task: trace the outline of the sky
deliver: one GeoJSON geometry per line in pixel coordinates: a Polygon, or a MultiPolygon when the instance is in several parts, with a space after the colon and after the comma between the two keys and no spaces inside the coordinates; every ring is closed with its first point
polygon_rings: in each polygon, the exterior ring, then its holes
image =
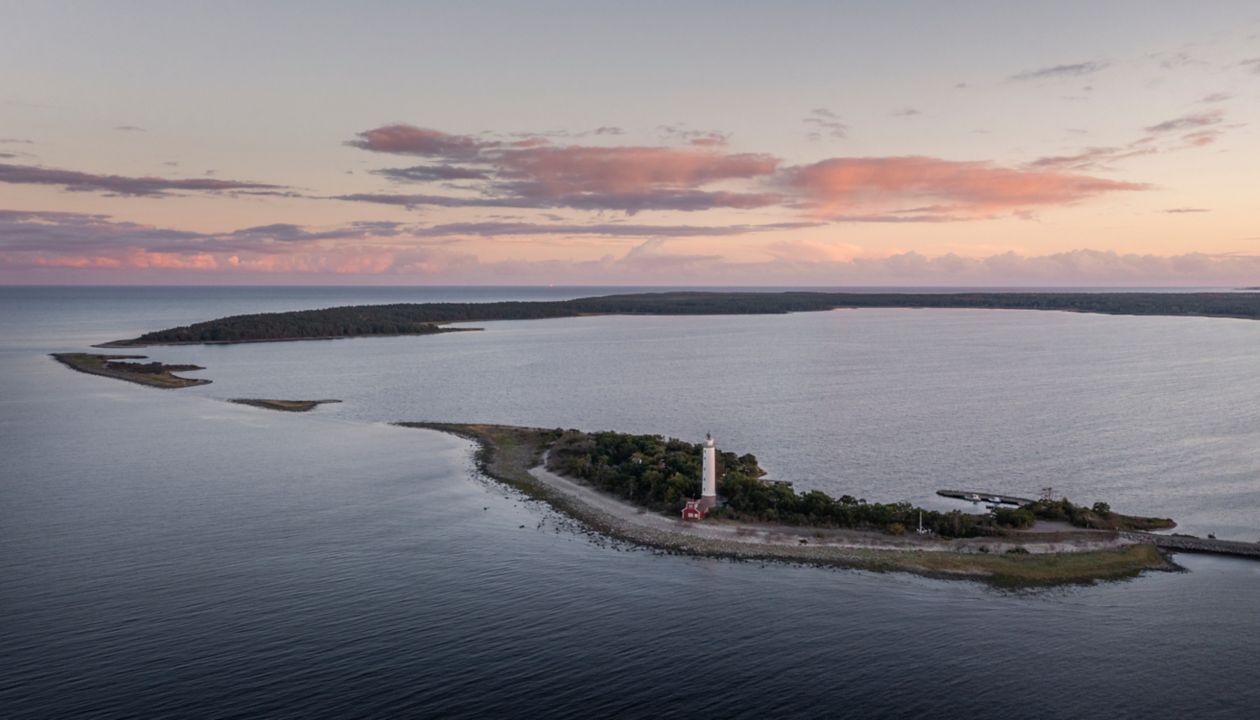
{"type": "Polygon", "coordinates": [[[762,286],[1225,287],[1260,285],[1260,4],[1245,2],[680,2],[76,2],[0,0],[0,284],[746,285],[762,286]]]}

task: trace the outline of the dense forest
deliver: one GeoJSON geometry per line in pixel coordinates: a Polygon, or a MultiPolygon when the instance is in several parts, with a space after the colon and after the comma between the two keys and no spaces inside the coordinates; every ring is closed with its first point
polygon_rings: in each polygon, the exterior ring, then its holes
{"type": "Polygon", "coordinates": [[[576,314],[559,303],[541,302],[495,302],[491,303],[442,303],[351,306],[299,311],[232,316],[181,327],[147,333],[135,339],[111,344],[117,346],[182,343],[224,343],[298,339],[338,338],[363,336],[416,335],[444,332],[443,324],[456,322],[566,317],[576,314]]]}
{"type": "Polygon", "coordinates": [[[604,314],[681,315],[726,314],[771,314],[851,308],[966,308],[1051,310],[1111,314],[1227,317],[1260,319],[1260,293],[841,293],[795,292],[670,292],[614,295],[561,301],[399,304],[341,307],[312,310],[234,316],[144,334],[138,338],[110,343],[109,347],[181,343],[242,342],[436,333],[447,323],[552,318],[604,314]]]}

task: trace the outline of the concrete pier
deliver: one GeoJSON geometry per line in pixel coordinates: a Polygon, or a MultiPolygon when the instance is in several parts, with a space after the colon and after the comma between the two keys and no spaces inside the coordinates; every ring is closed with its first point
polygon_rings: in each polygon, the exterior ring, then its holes
{"type": "Polygon", "coordinates": [[[998,498],[1002,504],[1007,504],[1023,506],[1034,502],[1033,499],[996,493],[992,493],[979,491],[963,491],[943,489],[936,491],[937,494],[944,497],[966,500],[972,495],[980,496],[982,502],[988,502],[990,498],[998,498]]]}

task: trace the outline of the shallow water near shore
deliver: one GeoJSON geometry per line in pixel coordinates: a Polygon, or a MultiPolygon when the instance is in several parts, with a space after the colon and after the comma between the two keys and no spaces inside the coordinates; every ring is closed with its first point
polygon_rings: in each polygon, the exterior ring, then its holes
{"type": "Polygon", "coordinates": [[[1252,540],[1260,531],[1260,385],[1254,362],[1260,323],[1189,318],[1127,318],[999,311],[861,311],[753,318],[596,318],[485,324],[486,332],[427,337],[216,347],[148,348],[155,360],[203,364],[213,385],[168,392],[70,372],[45,354],[230,313],[369,302],[571,297],[587,290],[207,289],[0,289],[0,449],[5,459],[0,495],[1,704],[7,717],[242,716],[723,716],[815,715],[1082,717],[1132,715],[1236,717],[1260,701],[1260,672],[1254,664],[1260,562],[1178,555],[1188,570],[1093,586],[1006,592],[967,582],[658,555],[590,538],[550,512],[476,476],[465,440],[385,425],[392,420],[481,421],[664,433],[695,439],[711,429],[729,448],[756,453],[775,476],[838,494],[932,502],[932,490],[948,485],[1022,494],[1050,483],[1077,501],[1106,500],[1126,512],[1173,515],[1189,531],[1252,540]],[[228,404],[229,397],[340,398],[345,402],[295,416],[228,404]]]}

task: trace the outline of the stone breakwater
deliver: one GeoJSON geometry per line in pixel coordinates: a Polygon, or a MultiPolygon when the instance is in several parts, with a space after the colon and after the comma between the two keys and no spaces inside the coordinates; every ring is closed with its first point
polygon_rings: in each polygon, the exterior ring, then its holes
{"type": "Polygon", "coordinates": [[[1251,543],[1239,541],[1221,540],[1210,538],[1201,538],[1182,535],[1166,535],[1136,532],[1124,532],[1119,535],[1124,539],[1132,542],[1151,544],[1163,550],[1173,551],[1220,554],[1260,559],[1260,543],[1251,543]]]}

